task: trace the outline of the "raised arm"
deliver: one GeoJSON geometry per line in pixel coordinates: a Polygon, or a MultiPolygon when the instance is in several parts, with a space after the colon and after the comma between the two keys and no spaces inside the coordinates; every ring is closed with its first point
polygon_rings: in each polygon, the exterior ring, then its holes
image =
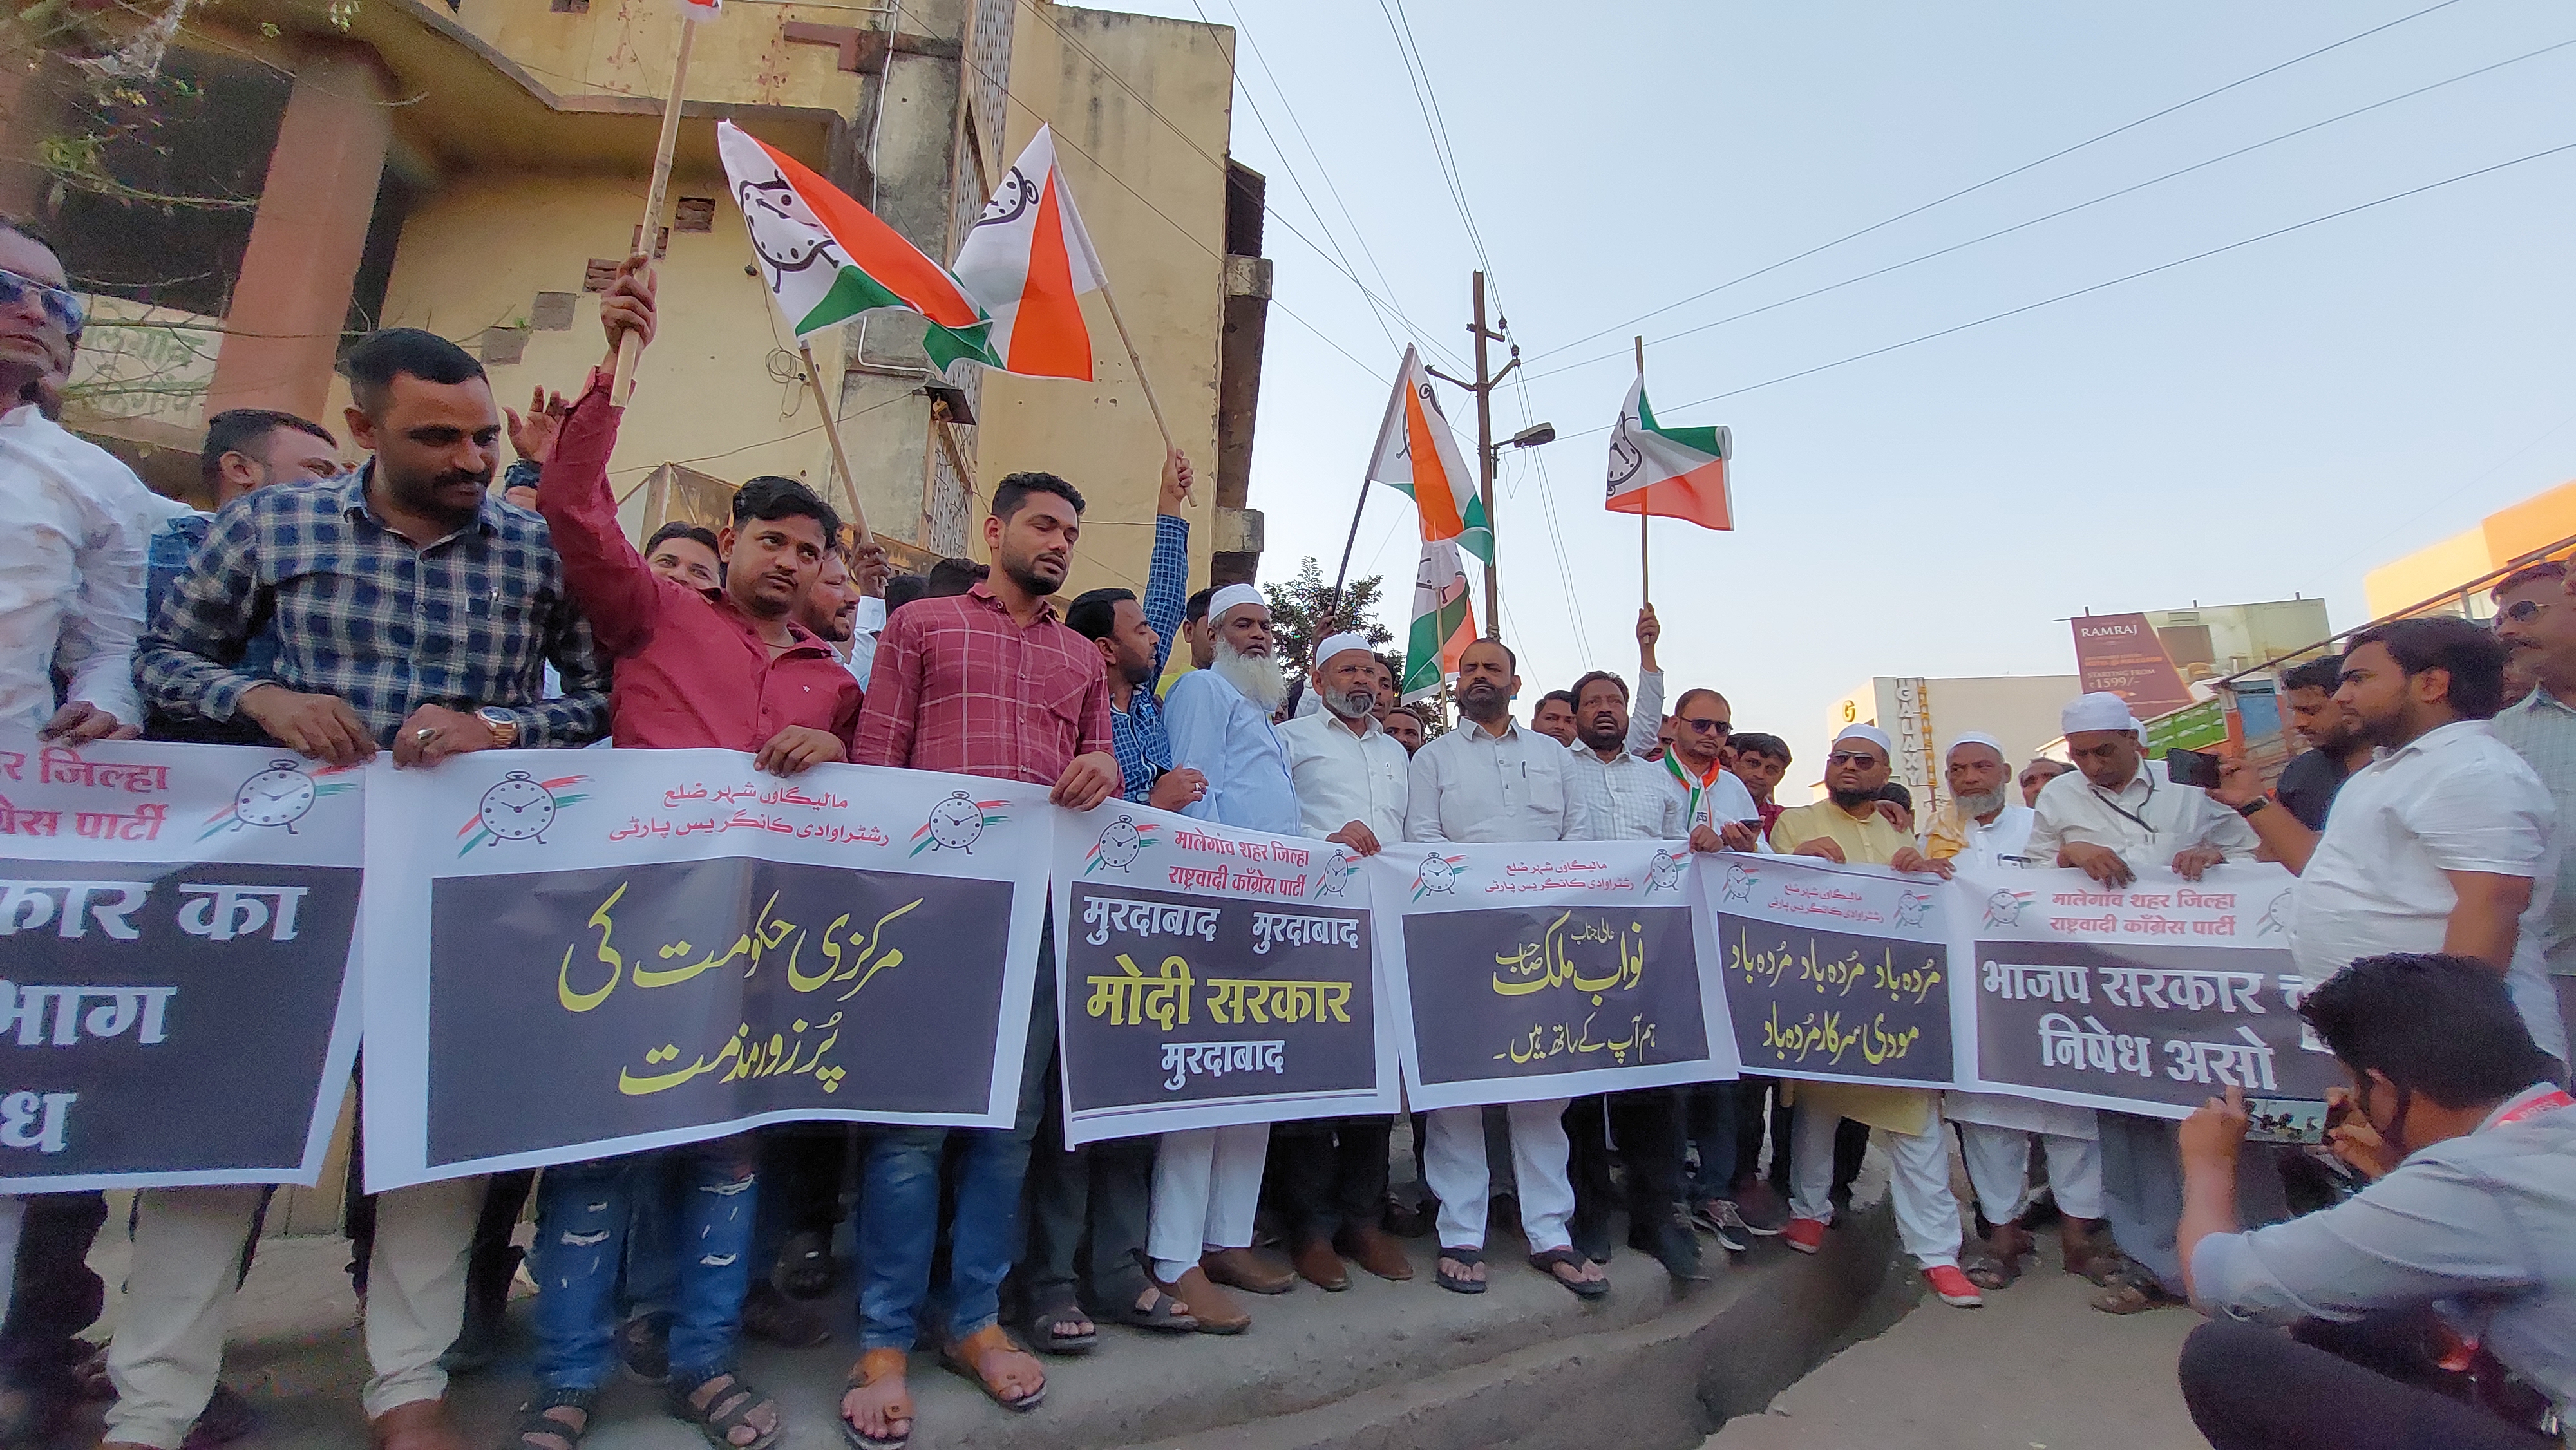
{"type": "Polygon", "coordinates": [[[1643,757],[1657,746],[1664,711],[1665,681],[1657,663],[1656,646],[1660,636],[1660,626],[1652,604],[1640,608],[1636,631],[1640,661],[1627,744],[1630,753],[1643,757]]]}
{"type": "MultiPolygon", "coordinates": [[[[603,649],[613,658],[631,654],[649,639],[664,582],[655,577],[618,522],[616,501],[607,472],[623,410],[611,405],[609,391],[619,339],[629,330],[641,331],[649,343],[653,324],[653,278],[640,259],[629,258],[602,299],[602,316],[610,361],[594,372],[581,396],[566,410],[559,396],[543,394],[532,400],[531,415],[556,420],[538,487],[538,510],[546,519],[565,568],[567,585],[603,649]]],[[[514,429],[524,423],[513,413],[514,429]]]]}
{"type": "Polygon", "coordinates": [[[1146,620],[1156,633],[1155,678],[1160,678],[1181,628],[1185,607],[1190,523],[1182,511],[1190,499],[1195,474],[1186,456],[1175,449],[1168,452],[1163,467],[1154,542],[1146,590],[1140,604],[1146,620]]]}

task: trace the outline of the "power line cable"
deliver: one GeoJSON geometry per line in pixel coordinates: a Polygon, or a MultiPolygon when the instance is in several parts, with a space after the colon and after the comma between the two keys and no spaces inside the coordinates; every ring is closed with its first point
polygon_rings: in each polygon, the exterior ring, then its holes
{"type": "MultiPolygon", "coordinates": [[[[2575,150],[2576,142],[2570,142],[2425,184],[2153,266],[1877,348],[1673,406],[1679,412],[1876,357],[2077,298],[2432,191],[2575,150]]],[[[1607,433],[1613,425],[1603,425],[1566,438],[1607,433]]]]}
{"type": "Polygon", "coordinates": [[[1533,360],[1565,351],[1604,336],[1625,331],[1642,322],[1910,218],[2287,69],[2456,4],[2460,0],[2441,1],[2309,51],[2052,152],[1684,298],[1536,354],[1533,360]]]}
{"type": "MultiPolygon", "coordinates": [[[[2531,59],[2576,45],[2574,37],[2392,96],[2036,217],[1788,297],[1648,340],[1651,344],[1671,342],[1848,287],[2057,219],[2355,117],[2531,59]]],[[[1543,378],[1630,355],[1624,348],[1544,370],[1534,375],[1543,378]]]]}

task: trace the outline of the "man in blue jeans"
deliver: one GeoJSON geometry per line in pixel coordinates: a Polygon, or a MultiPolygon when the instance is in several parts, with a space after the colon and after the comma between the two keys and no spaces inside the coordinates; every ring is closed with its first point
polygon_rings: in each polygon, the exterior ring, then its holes
{"type": "MultiPolygon", "coordinates": [[[[1119,793],[1124,778],[1111,744],[1109,689],[1098,646],[1062,622],[1049,599],[1065,582],[1084,503],[1074,486],[1048,473],[1017,473],[999,480],[983,530],[991,574],[963,595],[915,600],[893,614],[880,641],[853,754],[859,763],[980,775],[1050,785],[1054,804],[1085,811],[1119,793]]],[[[1043,933],[1015,1125],[1009,1130],[960,1130],[962,1171],[956,1194],[945,1310],[939,1336],[942,1358],[1008,1409],[1032,1410],[1045,1392],[1044,1368],[998,1324],[999,1290],[1019,1254],[1021,1195],[1055,1036],[1052,929],[1043,933]]],[[[839,1407],[848,1441],[864,1450],[894,1450],[910,1441],[915,1411],[907,1389],[908,1355],[918,1337],[939,1225],[940,1166],[949,1131],[913,1128],[885,1132],[869,1149],[860,1221],[862,1354],[839,1407]]]]}

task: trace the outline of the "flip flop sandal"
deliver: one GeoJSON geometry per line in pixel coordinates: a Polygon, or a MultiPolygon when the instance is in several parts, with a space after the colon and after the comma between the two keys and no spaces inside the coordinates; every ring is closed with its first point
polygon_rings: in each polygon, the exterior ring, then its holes
{"type": "Polygon", "coordinates": [[[597,1390],[560,1388],[541,1391],[525,1405],[502,1443],[502,1450],[539,1450],[539,1444],[529,1437],[543,1436],[554,1437],[567,1450],[576,1450],[596,1422],[597,1390]],[[547,1415],[546,1411],[558,1407],[578,1409],[583,1413],[583,1426],[578,1430],[547,1415]]]}
{"type": "Polygon", "coordinates": [[[1045,1296],[1030,1317],[1027,1328],[1032,1344],[1044,1352],[1060,1355],[1076,1355],[1091,1349],[1097,1341],[1096,1323],[1081,1308],[1077,1299],[1068,1289],[1060,1289],[1045,1296]],[[1078,1323],[1096,1325],[1076,1332],[1062,1332],[1060,1327],[1078,1323]]]}
{"type": "Polygon", "coordinates": [[[992,1400],[1006,1409],[1024,1413],[1034,1409],[1043,1400],[1047,1386],[1042,1379],[1037,1389],[1017,1398],[1009,1397],[983,1369],[984,1358],[998,1351],[1028,1352],[997,1325],[989,1325],[964,1339],[942,1349],[939,1357],[943,1366],[974,1383],[992,1400]]]}
{"type": "Polygon", "coordinates": [[[782,1246],[777,1260],[776,1279],[778,1289],[791,1298],[810,1300],[823,1298],[831,1292],[836,1276],[836,1267],[831,1253],[829,1236],[808,1230],[789,1235],[782,1246]]]}
{"type": "Polygon", "coordinates": [[[1570,1280],[1556,1273],[1555,1268],[1561,1265],[1579,1270],[1590,1265],[1590,1261],[1569,1247],[1530,1254],[1529,1264],[1582,1300],[1600,1299],[1610,1291],[1608,1280],[1570,1280]]]}
{"type": "Polygon", "coordinates": [[[1962,1259],[1960,1266],[1962,1273],[1980,1290],[1995,1291],[2007,1288],[2017,1280],[2021,1271],[2013,1262],[1989,1254],[1982,1253],[1962,1259]]]}
{"type": "Polygon", "coordinates": [[[766,1405],[775,1410],[774,1402],[758,1392],[735,1370],[718,1370],[685,1385],[675,1377],[665,1388],[665,1409],[672,1417],[692,1424],[714,1450],[771,1450],[781,1442],[783,1423],[763,1434],[750,1424],[750,1414],[766,1405]],[[719,1378],[731,1381],[702,1408],[691,1401],[694,1394],[719,1378]],[[755,1428],[756,1439],[739,1445],[728,1437],[736,1428],[755,1428]]]}
{"type": "Polygon", "coordinates": [[[1161,1333],[1193,1333],[1199,1328],[1196,1318],[1180,1306],[1183,1301],[1156,1288],[1151,1308],[1138,1309],[1132,1301],[1124,1301],[1107,1316],[1114,1322],[1144,1330],[1161,1333]]]}
{"type": "Polygon", "coordinates": [[[2120,1316],[2149,1312],[2159,1308],[2183,1305],[2185,1301],[2170,1294],[2152,1279],[2128,1279],[2114,1283],[2105,1293],[2092,1300],[2092,1307],[2101,1312],[2120,1316]]]}
{"type": "MultiPolygon", "coordinates": [[[[1477,1295],[1487,1292],[1488,1284],[1485,1280],[1456,1277],[1435,1266],[1435,1278],[1439,1286],[1455,1293],[1477,1295]]],[[[1478,1266],[1485,1262],[1479,1249],[1445,1248],[1439,1249],[1439,1258],[1469,1266],[1478,1266]]]]}
{"type": "MultiPolygon", "coordinates": [[[[890,1426],[900,1424],[902,1430],[885,1438],[872,1437],[859,1430],[836,1403],[835,1410],[845,1444],[851,1450],[904,1450],[910,1441],[914,1421],[913,1406],[907,1391],[886,1408],[886,1418],[890,1426]]],[[[902,1376],[908,1358],[902,1350],[880,1349],[865,1352],[846,1380],[844,1402],[848,1392],[865,1390],[889,1376],[902,1376]]]]}

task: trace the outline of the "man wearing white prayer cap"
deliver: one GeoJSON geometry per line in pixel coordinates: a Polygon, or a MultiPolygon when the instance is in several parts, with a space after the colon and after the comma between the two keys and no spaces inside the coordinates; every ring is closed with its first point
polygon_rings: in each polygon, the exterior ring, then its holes
{"type": "MultiPolygon", "coordinates": [[[[2225,858],[2253,861],[2258,839],[2245,819],[2198,788],[2173,783],[2162,762],[2145,759],[2140,726],[2124,700],[2108,691],[2081,695],[2062,709],[2061,723],[2075,770],[2048,781],[2038,796],[2027,854],[2040,866],[2076,867],[2107,887],[2126,888],[2142,870],[2165,870],[2194,881],[2225,858]]],[[[2118,1245],[2129,1261],[2111,1274],[2095,1308],[2123,1315],[2182,1301],[2184,1290],[2176,1232],[2181,1208],[2181,1170],[2173,1123],[2162,1119],[2107,1111],[2097,1114],[2106,1212],[2118,1245]]]]}
{"type": "MultiPolygon", "coordinates": [[[[1327,638],[1315,649],[1305,695],[1318,709],[1280,725],[1307,837],[1326,839],[1364,857],[1401,842],[1409,798],[1410,756],[1376,718],[1382,666],[1364,635],[1347,631],[1327,638]]],[[[1387,1190],[1392,1117],[1384,1113],[1280,1123],[1272,1133],[1272,1189],[1299,1274],[1323,1290],[1348,1288],[1345,1256],[1381,1279],[1410,1280],[1413,1271],[1404,1249],[1379,1226],[1380,1206],[1387,1190]]]]}
{"type": "MultiPolygon", "coordinates": [[[[1800,1252],[1817,1253],[1834,1214],[1830,1198],[1836,1128],[1846,1118],[1888,1133],[1892,1201],[1902,1246],[1922,1267],[1926,1280],[1945,1304],[1975,1308],[1983,1298],[1959,1266],[1961,1214],[1949,1186],[1949,1158],[1935,1091],[1858,1084],[1797,1082],[1791,1140],[1791,1217],[1782,1241],[1800,1252]]],[[[1869,724],[1852,724],[1836,735],[1825,765],[1826,800],[1784,811],[1774,824],[1770,841],[1775,851],[1855,865],[1875,865],[1947,877],[1953,868],[1927,857],[1876,809],[1880,791],[1889,779],[1893,743],[1885,732],[1869,724]]]]}
{"type": "MultiPolygon", "coordinates": [[[[1995,1264],[1972,1267],[1969,1274],[1985,1287],[2000,1287],[2019,1272],[2019,1260],[2033,1249],[2031,1234],[2018,1223],[2028,1198],[2027,1176],[2031,1135],[2041,1136],[2060,1217],[2061,1240],[2069,1270],[2083,1272],[2094,1255],[2093,1233],[2102,1215],[2102,1179],[2095,1112],[2091,1109],[2010,1096],[1952,1091],[1943,1096],[1943,1114],[1960,1128],[1962,1160],[1991,1229],[1985,1243],[1995,1264]]],[[[1952,800],[1931,829],[1926,854],[1970,871],[1993,872],[2024,867],[2035,811],[2015,799],[2008,757],[2000,740],[1980,732],[1964,732],[1951,742],[1945,754],[1945,780],[1952,800]]]]}
{"type": "MultiPolygon", "coordinates": [[[[1303,819],[1284,743],[1271,721],[1288,691],[1265,602],[1256,587],[1234,583],[1215,590],[1206,616],[1214,650],[1212,667],[1183,676],[1169,690],[1164,706],[1175,767],[1195,768],[1206,778],[1206,793],[1184,813],[1239,828],[1293,837],[1303,834],[1303,819]]],[[[1245,1328],[1250,1317],[1218,1283],[1269,1295],[1287,1291],[1295,1282],[1287,1266],[1250,1248],[1270,1130],[1266,1122],[1163,1134],[1157,1151],[1148,1244],[1156,1286],[1184,1302],[1203,1330],[1225,1334],[1245,1328]]]]}

